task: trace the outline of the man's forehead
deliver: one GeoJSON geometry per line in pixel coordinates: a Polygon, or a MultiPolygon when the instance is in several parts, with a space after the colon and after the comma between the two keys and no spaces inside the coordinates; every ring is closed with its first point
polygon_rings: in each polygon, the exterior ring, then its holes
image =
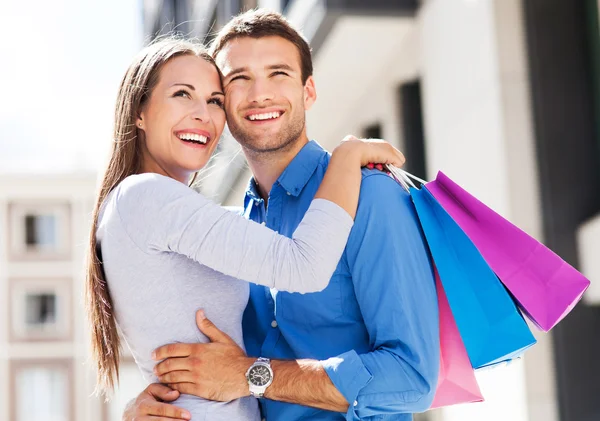
{"type": "Polygon", "coordinates": [[[216,62],[221,71],[225,75],[234,70],[242,68],[255,69],[268,68],[278,64],[286,64],[290,67],[300,69],[300,55],[295,45],[291,42],[283,38],[276,36],[269,36],[260,38],[242,37],[236,38],[228,42],[216,56],[216,62]]]}

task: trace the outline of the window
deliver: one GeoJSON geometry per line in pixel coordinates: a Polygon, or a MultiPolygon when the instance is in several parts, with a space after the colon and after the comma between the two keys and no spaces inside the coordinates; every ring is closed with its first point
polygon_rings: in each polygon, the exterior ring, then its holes
{"type": "Polygon", "coordinates": [[[64,361],[54,362],[19,362],[13,363],[12,371],[12,383],[10,392],[15,394],[8,399],[11,405],[11,419],[15,421],[67,421],[71,419],[70,409],[71,405],[70,370],[70,364],[64,361]]]}
{"type": "Polygon", "coordinates": [[[363,132],[363,136],[364,138],[373,139],[381,139],[382,137],[382,131],[381,124],[377,123],[364,127],[363,132]]]}
{"type": "Polygon", "coordinates": [[[16,341],[59,340],[68,340],[70,336],[71,322],[71,305],[70,282],[66,280],[48,279],[43,280],[11,279],[10,283],[11,297],[11,340],[16,341]]]}
{"type": "Polygon", "coordinates": [[[65,258],[69,256],[70,216],[70,209],[68,205],[50,204],[34,204],[12,203],[10,207],[11,258],[18,260],[25,259],[52,259],[65,258]]]}
{"type": "Polygon", "coordinates": [[[47,215],[37,215],[27,214],[25,217],[25,239],[27,248],[34,248],[38,247],[42,248],[47,247],[49,248],[56,247],[57,243],[57,220],[56,216],[51,214],[47,215]]]}
{"type": "Polygon", "coordinates": [[[42,328],[55,324],[56,320],[56,307],[57,297],[54,292],[46,292],[44,293],[30,293],[26,294],[25,310],[26,320],[26,325],[37,328],[42,328]]]}

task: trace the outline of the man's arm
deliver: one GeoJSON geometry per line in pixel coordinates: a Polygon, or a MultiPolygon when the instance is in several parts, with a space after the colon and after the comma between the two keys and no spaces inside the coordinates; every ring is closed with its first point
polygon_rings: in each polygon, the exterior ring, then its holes
{"type": "MultiPolygon", "coordinates": [[[[356,294],[374,351],[360,355],[352,350],[328,360],[272,361],[274,381],[264,395],[270,399],[347,413],[347,419],[357,419],[383,413],[408,413],[424,411],[429,407],[434,395],[439,367],[439,333],[437,303],[434,281],[426,246],[422,237],[419,223],[410,199],[392,179],[382,174],[374,174],[365,178],[361,192],[361,201],[347,251],[356,294]]],[[[242,375],[254,360],[244,356],[239,351],[223,352],[227,347],[240,349],[206,319],[197,323],[213,344],[175,345],[159,348],[157,359],[169,359],[156,366],[161,381],[182,392],[219,400],[224,399],[223,385],[228,383],[228,398],[245,396],[249,393],[245,379],[242,375]],[[205,379],[209,371],[212,380],[205,379]]]]}
{"type": "Polygon", "coordinates": [[[371,352],[359,354],[352,350],[326,361],[323,366],[333,383],[351,405],[347,415],[348,421],[384,414],[421,412],[429,408],[435,394],[439,369],[439,319],[434,277],[428,251],[411,198],[394,180],[380,173],[373,173],[365,177],[361,191],[361,199],[354,227],[346,249],[346,255],[361,313],[370,338],[371,352]]]}

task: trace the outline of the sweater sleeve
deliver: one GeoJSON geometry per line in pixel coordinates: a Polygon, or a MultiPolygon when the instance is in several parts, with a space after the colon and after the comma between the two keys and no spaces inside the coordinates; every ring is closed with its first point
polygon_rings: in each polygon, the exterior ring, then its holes
{"type": "Polygon", "coordinates": [[[181,254],[201,264],[227,275],[251,282],[285,291],[302,293],[320,291],[327,286],[342,254],[354,221],[347,212],[332,202],[322,199],[315,199],[291,238],[283,236],[268,228],[227,210],[176,180],[156,174],[139,174],[127,178],[117,186],[114,196],[116,210],[126,233],[141,250],[148,254],[169,252],[181,254]]]}

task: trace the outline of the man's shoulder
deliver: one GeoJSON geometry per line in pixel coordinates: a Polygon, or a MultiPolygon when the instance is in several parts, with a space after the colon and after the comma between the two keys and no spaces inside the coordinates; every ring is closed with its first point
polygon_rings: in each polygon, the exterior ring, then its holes
{"type": "Polygon", "coordinates": [[[395,199],[401,198],[402,200],[406,200],[410,198],[410,194],[391,176],[385,172],[374,169],[362,168],[362,179],[360,195],[360,201],[378,201],[382,200],[385,202],[395,199]]]}

